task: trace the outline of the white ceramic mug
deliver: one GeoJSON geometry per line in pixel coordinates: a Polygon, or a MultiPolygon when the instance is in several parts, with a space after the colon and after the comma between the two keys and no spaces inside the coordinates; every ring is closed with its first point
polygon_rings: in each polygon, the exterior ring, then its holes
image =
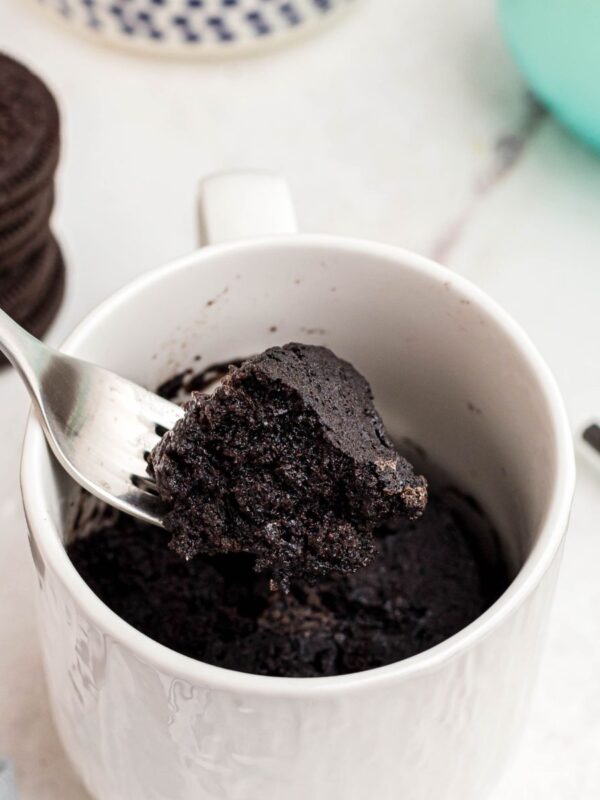
{"type": "Polygon", "coordinates": [[[293,216],[282,182],[264,175],[232,175],[214,178],[205,185],[203,230],[220,241],[254,233],[277,234],[212,245],[139,279],[99,306],[70,336],[64,348],[151,387],[201,356],[204,364],[252,353],[293,339],[326,344],[356,365],[372,383],[378,407],[393,436],[409,436],[483,504],[497,525],[516,576],[508,590],[486,613],[452,638],[412,658],[363,673],[316,679],[283,679],[237,673],[192,660],[153,642],[110,611],[83,582],[65,554],[63,538],[74,488],[49,453],[35,418],[28,425],[22,467],[23,494],[39,582],[39,617],[45,667],[56,723],[67,751],[92,795],[106,800],[482,800],[500,774],[523,723],[538,662],[574,486],[574,464],[570,434],[561,400],[549,370],[522,331],[496,304],[469,282],[428,260],[394,247],[333,237],[292,234],[293,216]]]}

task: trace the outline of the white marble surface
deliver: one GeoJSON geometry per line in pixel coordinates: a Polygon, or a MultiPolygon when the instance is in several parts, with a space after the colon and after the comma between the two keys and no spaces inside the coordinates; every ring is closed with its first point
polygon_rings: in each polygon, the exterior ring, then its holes
{"type": "MultiPolygon", "coordinates": [[[[0,5],[0,46],[43,73],[61,102],[65,140],[55,221],[71,267],[68,300],[51,337],[57,342],[100,299],[134,276],[194,247],[194,194],[198,176],[218,169],[251,166],[281,171],[290,179],[303,229],[350,234],[397,243],[437,257],[477,282],[505,305],[528,330],[555,371],[570,408],[577,408],[581,396],[600,384],[600,315],[596,312],[600,293],[600,161],[572,140],[548,117],[535,111],[499,37],[492,1],[369,0],[337,28],[294,48],[254,60],[209,64],[142,59],[88,44],[47,19],[30,0],[4,0],[0,5]]],[[[582,463],[564,566],[533,710],[512,766],[492,800],[592,800],[600,796],[600,547],[600,478],[582,463]]],[[[0,750],[16,761],[23,800],[86,800],[59,744],[51,723],[41,671],[32,607],[32,575],[18,490],[18,461],[27,400],[14,375],[2,372],[0,380],[0,750]]]]}

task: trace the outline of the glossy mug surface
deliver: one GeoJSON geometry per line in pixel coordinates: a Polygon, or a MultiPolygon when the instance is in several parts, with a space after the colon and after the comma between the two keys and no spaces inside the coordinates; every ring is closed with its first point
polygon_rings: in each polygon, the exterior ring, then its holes
{"type": "Polygon", "coordinates": [[[523,723],[538,661],[573,493],[574,469],[570,432],[555,382],[526,336],[493,301],[466,280],[413,253],[378,244],[333,237],[282,233],[292,225],[283,193],[257,175],[216,177],[205,194],[204,230],[219,241],[249,234],[247,221],[256,215],[256,231],[280,235],[217,243],[139,279],[99,306],[70,336],[64,348],[152,387],[201,355],[204,364],[250,353],[293,339],[325,344],[356,365],[372,383],[378,407],[393,437],[409,436],[485,506],[500,532],[516,578],[506,592],[482,617],[443,643],[408,660],[358,674],[314,679],[287,679],[241,674],[194,661],[155,643],[116,616],[87,587],[68,560],[63,544],[75,488],[50,456],[37,421],[29,422],[22,465],[22,486],[39,586],[39,627],[48,685],[56,723],[67,752],[91,793],[100,800],[360,800],[482,800],[501,773],[523,723]],[[227,211],[227,196],[235,198],[238,206],[227,211]]]}

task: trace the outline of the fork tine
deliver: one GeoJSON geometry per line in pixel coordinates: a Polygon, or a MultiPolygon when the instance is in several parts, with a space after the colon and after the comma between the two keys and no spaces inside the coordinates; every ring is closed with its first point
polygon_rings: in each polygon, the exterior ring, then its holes
{"type": "Polygon", "coordinates": [[[152,396],[154,401],[158,400],[162,402],[153,402],[148,409],[148,413],[152,415],[151,422],[154,426],[158,425],[165,429],[169,430],[174,426],[177,421],[183,417],[184,411],[178,406],[168,401],[163,401],[155,396],[152,396]]]}
{"type": "Polygon", "coordinates": [[[161,527],[163,526],[162,519],[166,510],[164,504],[157,495],[152,494],[136,488],[130,483],[130,491],[121,499],[129,506],[138,511],[137,515],[141,518],[161,527]]]}
{"type": "Polygon", "coordinates": [[[143,447],[145,451],[150,452],[156,445],[161,439],[163,437],[153,432],[147,434],[144,438],[143,443],[143,447]]]}
{"type": "Polygon", "coordinates": [[[157,495],[157,491],[155,482],[150,476],[134,474],[131,477],[132,484],[141,491],[151,495],[157,495]]]}
{"type": "Polygon", "coordinates": [[[147,474],[146,454],[160,441],[161,433],[172,428],[185,412],[177,405],[107,370],[45,349],[46,359],[39,391],[34,395],[49,443],[63,466],[84,487],[104,501],[147,522],[162,526],[165,507],[156,494],[147,474]]]}

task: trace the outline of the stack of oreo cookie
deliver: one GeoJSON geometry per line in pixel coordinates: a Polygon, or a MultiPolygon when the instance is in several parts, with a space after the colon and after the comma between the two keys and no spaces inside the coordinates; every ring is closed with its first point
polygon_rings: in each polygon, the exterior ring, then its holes
{"type": "Polygon", "coordinates": [[[45,333],[56,315],[63,297],[65,281],[65,269],[61,251],[50,229],[49,222],[54,200],[54,174],[58,163],[60,139],[58,109],[52,94],[41,80],[22,65],[0,53],[0,307],[35,336],[40,337],[45,333]]]}

